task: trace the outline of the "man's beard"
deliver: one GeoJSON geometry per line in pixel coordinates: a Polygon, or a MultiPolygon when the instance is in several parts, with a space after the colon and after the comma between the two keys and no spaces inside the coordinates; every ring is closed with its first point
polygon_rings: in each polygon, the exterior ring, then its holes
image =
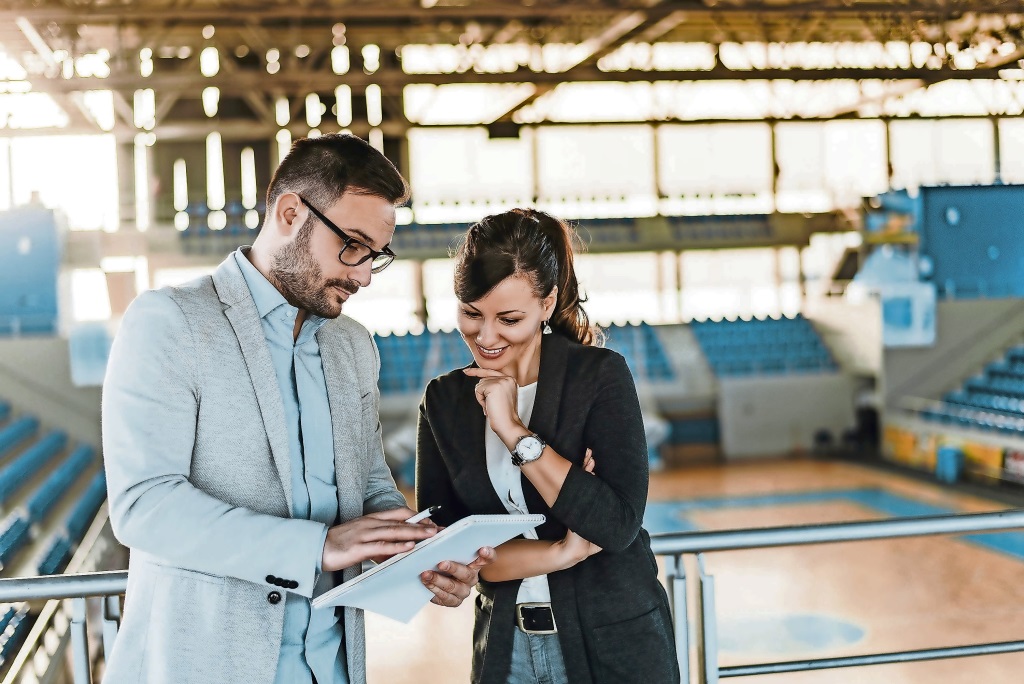
{"type": "Polygon", "coordinates": [[[271,273],[275,284],[289,303],[296,307],[323,318],[334,319],[341,314],[342,304],[333,288],[339,287],[353,294],[360,288],[359,284],[352,280],[331,279],[324,281],[319,267],[309,250],[309,230],[304,226],[296,240],[278,250],[272,258],[271,273]]]}

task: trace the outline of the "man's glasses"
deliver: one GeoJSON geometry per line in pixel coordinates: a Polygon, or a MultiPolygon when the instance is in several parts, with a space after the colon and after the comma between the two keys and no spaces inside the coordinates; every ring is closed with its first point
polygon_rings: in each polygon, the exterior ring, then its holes
{"type": "Polygon", "coordinates": [[[371,259],[371,273],[375,274],[381,272],[395,259],[396,255],[390,248],[384,247],[382,251],[375,251],[363,242],[347,234],[304,198],[299,196],[303,204],[329,229],[339,237],[345,241],[343,246],[338,255],[339,260],[347,266],[354,267],[362,264],[371,259]]]}

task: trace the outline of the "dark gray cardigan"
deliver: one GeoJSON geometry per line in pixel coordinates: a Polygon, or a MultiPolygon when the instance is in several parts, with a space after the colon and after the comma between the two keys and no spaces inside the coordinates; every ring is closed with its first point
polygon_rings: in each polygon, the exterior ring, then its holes
{"type": "MultiPolygon", "coordinates": [[[[610,350],[573,343],[557,334],[543,336],[537,396],[529,427],[573,464],[554,506],[550,509],[524,475],[523,490],[530,512],[547,514],[547,521],[536,530],[542,540],[561,540],[568,527],[604,550],[570,569],[548,574],[552,605],[569,680],[573,684],[640,682],[647,684],[667,684],[680,681],[667,596],[657,577],[657,566],[646,531],[641,527],[648,490],[648,457],[639,403],[633,379],[622,356],[610,350]],[[583,471],[582,461],[589,446],[596,461],[596,477],[583,471]]],[[[507,512],[488,476],[485,453],[485,418],[473,394],[477,380],[457,370],[431,381],[426,390],[419,413],[416,487],[417,509],[440,504],[444,508],[433,520],[446,526],[470,514],[503,514],[507,512]]],[[[515,623],[514,608],[520,581],[490,583],[481,580],[476,608],[472,681],[476,684],[504,684],[508,676],[515,623]]]]}

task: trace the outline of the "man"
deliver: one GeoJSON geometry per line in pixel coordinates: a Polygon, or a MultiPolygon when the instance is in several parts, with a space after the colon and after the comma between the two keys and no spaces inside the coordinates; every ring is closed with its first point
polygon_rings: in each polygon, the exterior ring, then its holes
{"type": "MultiPolygon", "coordinates": [[[[394,258],[389,245],[395,229],[395,206],[407,198],[406,182],[384,156],[354,136],[332,135],[297,141],[270,182],[265,223],[253,246],[231,254],[213,274],[180,287],[142,293],[127,311],[111,353],[103,395],[103,436],[112,529],[131,552],[124,618],[104,682],[255,684],[362,684],[365,680],[364,630],[361,610],[311,610],[310,597],[358,574],[361,561],[391,556],[434,534],[437,527],[404,523],[411,515],[384,462],[378,415],[378,355],[369,332],[341,313],[343,304],[394,258]]],[[[485,548],[470,566],[447,562],[421,577],[439,605],[459,605],[494,552],[485,548]]]]}

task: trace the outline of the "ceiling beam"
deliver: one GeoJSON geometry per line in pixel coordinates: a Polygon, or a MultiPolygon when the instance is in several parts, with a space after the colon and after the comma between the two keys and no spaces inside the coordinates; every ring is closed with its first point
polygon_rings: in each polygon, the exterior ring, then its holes
{"type": "MultiPolygon", "coordinates": [[[[640,11],[636,11],[616,16],[612,22],[597,34],[583,41],[580,46],[584,51],[578,60],[564,67],[561,73],[566,74],[581,66],[594,64],[598,58],[621,45],[624,39],[649,21],[646,14],[640,11]]],[[[505,122],[512,121],[514,115],[524,108],[533,104],[536,100],[557,87],[558,83],[536,84],[534,91],[496,118],[494,122],[505,122]]]]}
{"type": "Polygon", "coordinates": [[[848,2],[844,0],[785,3],[746,2],[705,4],[702,0],[666,0],[653,9],[644,0],[607,4],[538,2],[531,5],[515,3],[470,2],[460,5],[438,5],[423,8],[422,4],[366,3],[339,6],[326,3],[304,7],[297,16],[294,5],[284,3],[254,7],[251,3],[227,2],[201,6],[163,8],[140,3],[75,7],[39,7],[29,0],[15,3],[7,3],[6,11],[0,13],[0,21],[20,16],[34,22],[52,22],[78,24],[116,24],[172,21],[180,25],[237,25],[255,22],[274,21],[294,23],[298,15],[304,25],[316,22],[353,24],[379,22],[395,25],[421,24],[442,21],[518,20],[533,21],[549,19],[562,20],[585,16],[592,17],[613,16],[622,12],[635,10],[648,12],[648,16],[657,19],[677,11],[685,11],[693,17],[728,14],[767,14],[789,16],[826,15],[832,17],[870,15],[948,18],[968,13],[1001,15],[1024,12],[1024,1],[951,2],[919,0],[900,2],[848,2]]]}
{"type": "Polygon", "coordinates": [[[865,80],[919,80],[930,83],[948,80],[999,79],[999,69],[992,67],[970,70],[914,68],[759,69],[735,70],[719,66],[709,70],[682,70],[660,71],[631,70],[608,72],[592,67],[581,67],[568,73],[535,72],[523,69],[508,73],[485,74],[469,71],[459,74],[408,74],[395,70],[380,71],[370,75],[355,71],[341,76],[328,72],[281,72],[271,75],[261,68],[242,69],[229,73],[224,71],[210,78],[200,78],[197,73],[157,72],[146,78],[133,74],[114,74],[109,77],[43,78],[32,79],[34,90],[55,94],[95,90],[130,91],[141,88],[197,93],[202,87],[217,86],[223,94],[242,95],[253,89],[265,92],[278,91],[290,95],[330,91],[342,83],[360,89],[370,84],[379,84],[384,91],[397,92],[405,86],[415,84],[492,84],[515,83],[556,84],[567,82],[640,82],[736,80],[747,81],[779,80],[794,81],[865,80]]]}
{"type": "MultiPolygon", "coordinates": [[[[911,116],[904,117],[882,116],[860,116],[856,112],[838,117],[813,117],[740,119],[718,118],[688,119],[671,118],[654,120],[583,122],[561,121],[530,124],[529,127],[616,126],[663,125],[686,126],[724,124],[765,124],[769,125],[832,122],[837,120],[893,122],[908,121],[939,121],[958,120],[965,121],[1020,120],[1020,115],[1007,114],[987,115],[911,116]]],[[[279,127],[247,119],[229,120],[225,119],[162,124],[153,131],[158,141],[179,140],[204,140],[211,132],[219,132],[225,141],[273,138],[279,127]]],[[[15,129],[0,127],[0,139],[48,135],[73,135],[96,134],[92,127],[68,126],[15,129]]],[[[410,125],[386,121],[380,127],[387,136],[402,136],[411,128],[482,128],[486,125],[448,124],[426,124],[410,125]]],[[[131,142],[139,131],[131,127],[118,126],[110,133],[123,142],[131,142]]],[[[366,138],[371,128],[365,123],[355,122],[347,130],[366,138]]],[[[294,138],[307,135],[309,127],[294,124],[287,126],[294,138]]],[[[323,133],[338,132],[336,123],[326,122],[318,129],[323,133]]]]}

